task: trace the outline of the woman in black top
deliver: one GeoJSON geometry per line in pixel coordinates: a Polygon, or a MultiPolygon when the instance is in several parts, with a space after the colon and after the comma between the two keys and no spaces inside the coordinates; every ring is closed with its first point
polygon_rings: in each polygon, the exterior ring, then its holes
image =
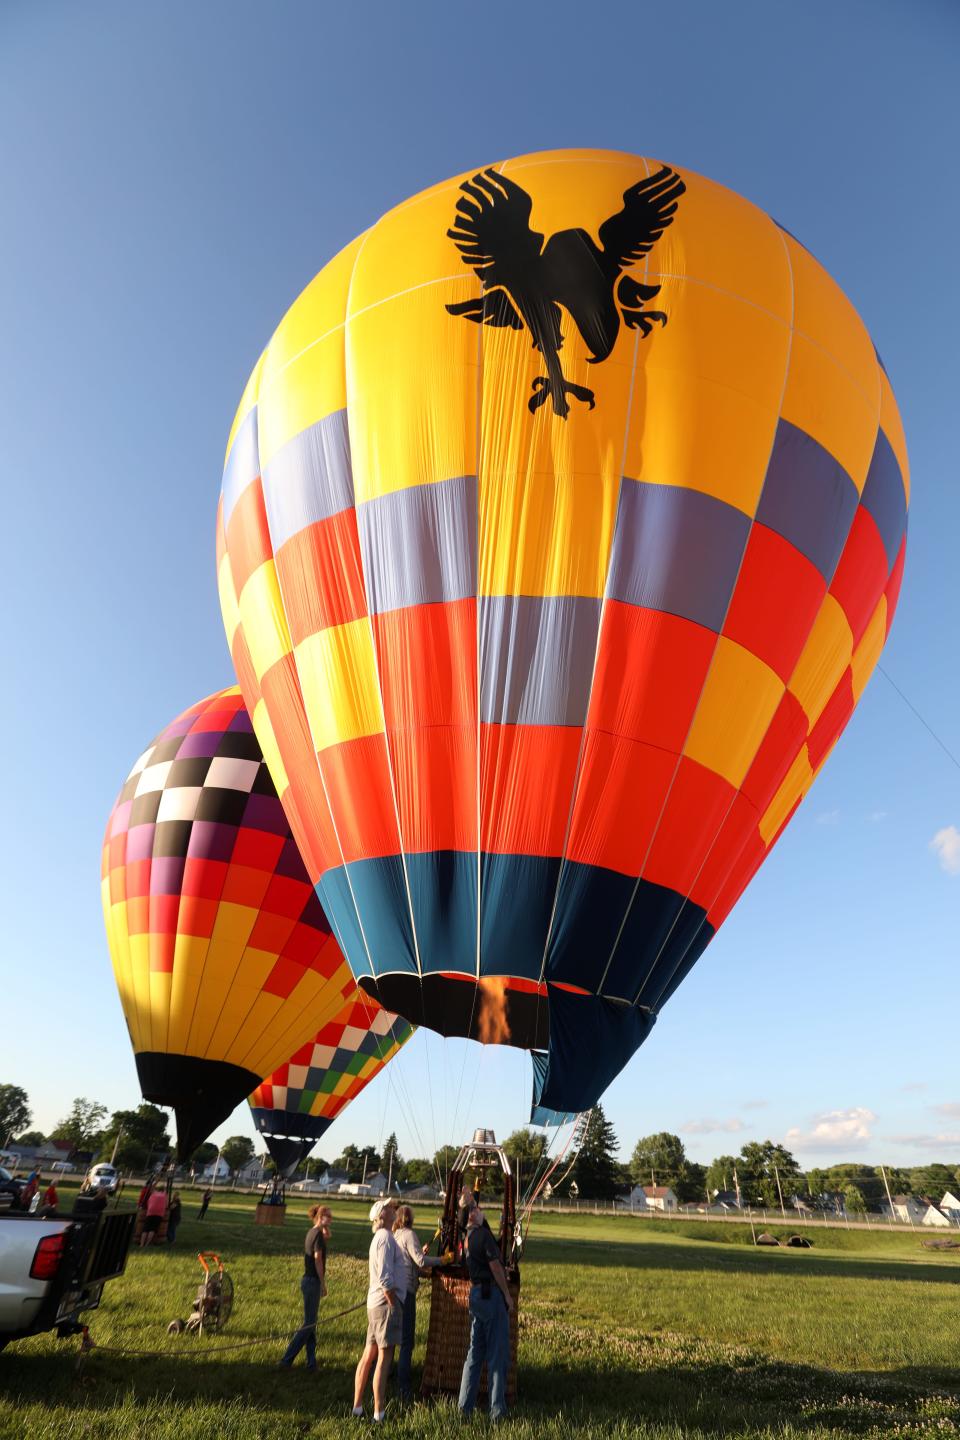
{"type": "Polygon", "coordinates": [[[300,1283],[304,1309],[303,1325],[294,1335],[279,1364],[280,1368],[289,1369],[300,1350],[305,1347],[307,1370],[316,1370],[316,1326],[320,1301],[326,1291],[325,1276],[327,1244],[332,1232],[332,1214],[329,1207],[316,1205],[308,1212],[312,1223],[304,1242],[304,1270],[300,1283]]]}

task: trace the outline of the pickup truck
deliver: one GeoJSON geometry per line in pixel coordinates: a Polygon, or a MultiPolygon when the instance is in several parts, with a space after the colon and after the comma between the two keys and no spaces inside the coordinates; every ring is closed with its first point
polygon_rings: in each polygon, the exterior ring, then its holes
{"type": "Polygon", "coordinates": [[[10,1341],[54,1329],[61,1338],[83,1330],[82,1316],[99,1305],[105,1281],[123,1273],[136,1219],[134,1211],[97,1211],[87,1214],[41,1216],[0,1207],[0,1350],[10,1341]]]}

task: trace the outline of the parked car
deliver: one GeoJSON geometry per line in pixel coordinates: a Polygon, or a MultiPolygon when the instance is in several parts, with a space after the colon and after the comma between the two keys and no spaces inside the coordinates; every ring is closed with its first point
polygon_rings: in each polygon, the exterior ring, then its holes
{"type": "Polygon", "coordinates": [[[91,1190],[104,1190],[111,1195],[116,1192],[119,1184],[119,1176],[115,1167],[109,1163],[100,1163],[92,1167],[88,1173],[87,1179],[91,1190]]]}
{"type": "Polygon", "coordinates": [[[26,1183],[23,1179],[15,1178],[7,1168],[0,1167],[0,1211],[18,1208],[20,1193],[26,1183]]]}
{"type": "Polygon", "coordinates": [[[76,1166],[72,1163],[68,1161],[57,1161],[52,1164],[51,1170],[54,1174],[58,1173],[62,1174],[73,1173],[76,1171],[76,1166]]]}

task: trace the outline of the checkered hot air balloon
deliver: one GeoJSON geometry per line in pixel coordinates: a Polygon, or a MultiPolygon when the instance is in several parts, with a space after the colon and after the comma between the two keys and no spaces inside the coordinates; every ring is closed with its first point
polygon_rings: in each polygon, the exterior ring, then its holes
{"type": "Polygon", "coordinates": [[[357,989],[339,1012],[320,1029],[315,1038],[297,1049],[288,1061],[267,1077],[248,1098],[253,1119],[282,1175],[288,1178],[343,1110],[362,1092],[414,1033],[409,1023],[387,1012],[363,992],[357,989]]]}
{"type": "Polygon", "coordinates": [[[214,694],[182,713],[157,736],[131,769],[109,817],[102,855],[102,897],[109,947],[144,1098],[176,1109],[179,1151],[184,1158],[294,1049],[340,1012],[356,986],[308,877],[237,687],[214,694]]]}
{"type": "Polygon", "coordinates": [[[389,1009],[438,1031],[545,1050],[540,1103],[563,1113],[587,1109],[639,1046],[782,832],[853,712],[888,636],[903,570],[909,481],[903,429],[890,383],[860,317],[814,257],[780,225],[738,195],[689,171],[617,152],[568,151],[518,157],[438,185],[393,209],[326,265],[284,317],[251,375],[229,437],[218,525],[220,598],[236,671],[305,862],[360,985],[389,1009]]]}

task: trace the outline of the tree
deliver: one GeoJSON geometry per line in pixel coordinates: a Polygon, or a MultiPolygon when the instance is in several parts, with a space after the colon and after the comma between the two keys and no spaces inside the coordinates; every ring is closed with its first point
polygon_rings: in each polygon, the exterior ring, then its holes
{"type": "Polygon", "coordinates": [[[167,1114],[153,1104],[142,1103],[136,1110],[122,1110],[113,1112],[109,1124],[101,1136],[99,1143],[101,1151],[107,1158],[112,1154],[116,1145],[115,1164],[122,1170],[137,1171],[146,1169],[154,1155],[171,1150],[171,1143],[167,1128],[167,1114]]]}
{"type": "Polygon", "coordinates": [[[191,1164],[194,1169],[200,1169],[214,1162],[219,1152],[219,1146],[206,1140],[196,1147],[191,1157],[191,1164]]]}
{"type": "Polygon", "coordinates": [[[17,1145],[37,1147],[42,1145],[46,1142],[46,1137],[42,1132],[36,1131],[28,1131],[17,1137],[16,1141],[17,1145]]]}
{"type": "Polygon", "coordinates": [[[0,1089],[0,1144],[6,1143],[8,1138],[29,1126],[32,1116],[27,1093],[20,1087],[12,1084],[1,1084],[0,1089]]]}
{"type": "Polygon", "coordinates": [[[507,1137],[503,1147],[511,1163],[518,1189],[522,1190],[524,1181],[529,1182],[534,1176],[547,1150],[547,1139],[545,1135],[526,1126],[515,1131],[507,1137]]]}
{"type": "Polygon", "coordinates": [[[404,1178],[407,1184],[422,1185],[436,1184],[436,1171],[431,1161],[423,1158],[413,1158],[405,1162],[404,1169],[404,1178]]]}
{"type": "Polygon", "coordinates": [[[803,1181],[796,1158],[784,1147],[767,1140],[763,1142],[748,1142],[743,1146],[736,1163],[739,1183],[746,1204],[758,1204],[767,1208],[779,1208],[781,1193],[785,1203],[792,1195],[802,1193],[803,1181]]]}
{"type": "Polygon", "coordinates": [[[684,1147],[679,1137],[668,1132],[661,1132],[638,1140],[633,1152],[629,1167],[629,1181],[643,1185],[654,1184],[672,1187],[679,1200],[684,1203],[704,1199],[706,1187],[706,1169],[686,1157],[684,1147]]]}
{"type": "Polygon", "coordinates": [[[952,1188],[955,1182],[954,1173],[950,1166],[942,1163],[933,1163],[910,1170],[910,1178],[914,1193],[926,1196],[936,1203],[941,1199],[944,1193],[952,1188]]]}
{"type": "Polygon", "coordinates": [[[710,1190],[711,1197],[716,1191],[735,1192],[739,1177],[735,1180],[735,1173],[737,1169],[737,1158],[731,1155],[724,1155],[716,1158],[706,1170],[706,1188],[710,1190]]]}
{"type": "Polygon", "coordinates": [[[395,1133],[391,1133],[384,1144],[381,1163],[381,1167],[388,1176],[392,1184],[396,1184],[402,1176],[404,1162],[399,1151],[398,1141],[395,1133]]]}
{"type": "Polygon", "coordinates": [[[334,1163],[335,1168],[346,1172],[349,1182],[355,1183],[360,1180],[362,1172],[362,1161],[358,1148],[352,1144],[348,1144],[334,1163]]]}
{"type": "Polygon", "coordinates": [[[855,1214],[866,1213],[866,1204],[862,1192],[856,1184],[850,1183],[845,1186],[843,1193],[845,1209],[849,1212],[855,1214]]]}
{"type": "Polygon", "coordinates": [[[368,1145],[359,1150],[360,1180],[366,1177],[367,1181],[382,1168],[380,1155],[375,1147],[368,1145]]]}
{"type": "Polygon", "coordinates": [[[606,1118],[602,1106],[598,1104],[590,1114],[583,1141],[574,1166],[574,1179],[580,1196],[587,1199],[611,1199],[618,1189],[618,1167],[616,1156],[619,1145],[613,1126],[606,1118]]]}
{"type": "Polygon", "coordinates": [[[237,1173],[254,1158],[255,1150],[252,1141],[246,1136],[232,1136],[221,1145],[221,1155],[233,1174],[237,1173]]]}
{"type": "Polygon", "coordinates": [[[462,1147],[449,1144],[444,1144],[433,1156],[434,1176],[438,1170],[441,1177],[445,1179],[449,1171],[453,1167],[462,1147]]]}
{"type": "Polygon", "coordinates": [[[76,1097],[68,1114],[51,1133],[51,1139],[70,1141],[74,1149],[84,1151],[96,1150],[100,1140],[100,1128],[107,1115],[107,1108],[103,1105],[89,1100],[85,1097],[76,1097]]]}

